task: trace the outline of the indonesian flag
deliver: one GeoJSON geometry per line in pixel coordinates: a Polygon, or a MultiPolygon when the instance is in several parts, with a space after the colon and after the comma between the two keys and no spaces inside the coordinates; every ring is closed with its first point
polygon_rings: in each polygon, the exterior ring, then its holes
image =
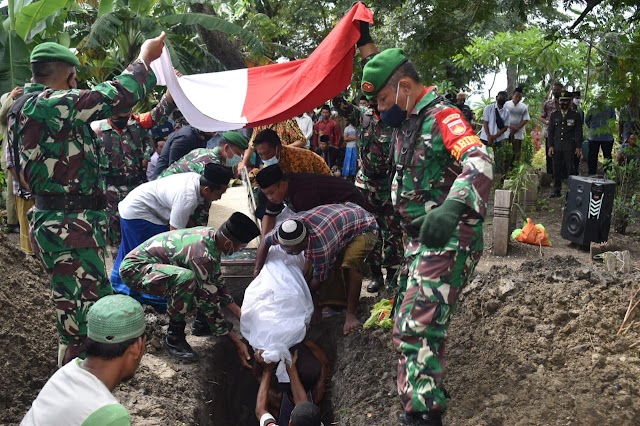
{"type": "Polygon", "coordinates": [[[356,3],[308,58],[289,62],[230,71],[176,77],[168,49],[165,47],[160,58],[151,64],[159,85],[166,85],[182,114],[191,125],[203,131],[222,131],[271,124],[289,119],[318,106],[337,95],[349,85],[352,76],[355,45],[360,36],[360,21],[373,23],[373,13],[362,3],[356,3]]]}

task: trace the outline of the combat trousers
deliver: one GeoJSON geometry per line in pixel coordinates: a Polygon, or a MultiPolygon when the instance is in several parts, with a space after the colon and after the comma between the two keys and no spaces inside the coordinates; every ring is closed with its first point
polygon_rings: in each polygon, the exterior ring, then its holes
{"type": "Polygon", "coordinates": [[[393,332],[393,342],[400,354],[398,367],[397,388],[404,411],[411,412],[444,411],[446,407],[445,396],[442,386],[445,369],[445,342],[450,321],[457,308],[459,295],[469,278],[481,256],[482,251],[429,251],[423,245],[415,255],[406,257],[400,271],[399,286],[393,332]]]}
{"type": "Polygon", "coordinates": [[[363,207],[375,217],[380,230],[380,238],[367,258],[367,263],[371,266],[375,266],[387,268],[398,267],[402,262],[403,256],[402,233],[399,220],[399,216],[395,214],[389,192],[375,191],[370,191],[362,188],[358,188],[365,198],[365,204],[363,207]]]}
{"type": "Polygon", "coordinates": [[[125,258],[120,267],[120,275],[124,283],[134,290],[139,292],[167,298],[167,312],[172,322],[183,322],[188,314],[193,310],[194,305],[206,316],[209,327],[214,335],[219,336],[227,334],[231,329],[230,324],[225,319],[217,292],[217,287],[211,284],[202,285],[198,281],[195,274],[192,270],[175,265],[167,264],[146,263],[143,259],[125,258]]]}
{"type": "Polygon", "coordinates": [[[112,294],[112,288],[106,274],[105,265],[105,252],[103,247],[88,247],[52,252],[38,252],[51,279],[52,289],[52,299],[54,303],[56,314],[56,325],[60,343],[59,364],[65,363],[77,356],[84,357],[84,344],[87,334],[87,326],[86,319],[89,308],[95,302],[102,297],[112,294]]]}

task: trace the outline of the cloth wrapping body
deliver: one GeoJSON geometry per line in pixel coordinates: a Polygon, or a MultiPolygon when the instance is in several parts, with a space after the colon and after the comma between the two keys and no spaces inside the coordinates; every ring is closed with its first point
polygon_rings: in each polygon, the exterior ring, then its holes
{"type": "Polygon", "coordinates": [[[305,262],[304,252],[294,256],[288,254],[278,246],[271,246],[266,261],[260,273],[247,288],[245,292],[240,323],[241,333],[255,350],[263,350],[263,357],[266,363],[280,362],[275,373],[281,383],[289,381],[284,362],[291,363],[289,348],[303,341],[314,309],[311,295],[303,273],[305,262]]]}

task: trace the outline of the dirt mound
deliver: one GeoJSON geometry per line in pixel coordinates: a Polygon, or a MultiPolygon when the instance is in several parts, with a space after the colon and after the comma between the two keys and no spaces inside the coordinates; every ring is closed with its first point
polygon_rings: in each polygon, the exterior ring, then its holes
{"type": "Polygon", "coordinates": [[[56,370],[57,344],[53,306],[50,300],[50,287],[47,275],[38,260],[24,254],[17,248],[15,243],[0,233],[0,274],[3,278],[0,287],[0,310],[2,317],[0,324],[0,342],[1,352],[0,363],[2,370],[0,377],[0,424],[19,423],[49,376],[56,370]]]}
{"type": "Polygon", "coordinates": [[[628,306],[631,288],[638,288],[640,274],[636,273],[616,279],[597,266],[585,266],[570,255],[524,262],[518,270],[494,265],[486,274],[479,274],[466,290],[459,310],[451,325],[448,344],[449,365],[446,385],[453,398],[445,420],[452,425],[563,425],[572,424],[595,425],[636,425],[640,416],[640,386],[639,329],[635,328],[620,336],[616,336],[628,306]]]}

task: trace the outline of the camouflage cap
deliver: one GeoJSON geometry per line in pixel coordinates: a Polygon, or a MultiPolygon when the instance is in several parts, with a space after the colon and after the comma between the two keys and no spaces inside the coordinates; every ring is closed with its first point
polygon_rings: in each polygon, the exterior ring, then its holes
{"type": "Polygon", "coordinates": [[[30,61],[31,63],[38,62],[65,62],[76,66],[80,66],[80,62],[74,53],[66,47],[54,42],[45,42],[37,45],[33,50],[31,54],[30,61]]]}
{"type": "Polygon", "coordinates": [[[402,49],[398,48],[392,48],[379,53],[372,58],[365,66],[363,70],[363,77],[361,87],[365,96],[369,99],[373,98],[387,83],[391,77],[399,67],[409,60],[404,54],[402,49]]]}
{"type": "Polygon", "coordinates": [[[92,340],[100,343],[115,344],[123,342],[131,339],[140,337],[145,332],[145,320],[144,311],[140,303],[131,297],[124,295],[110,295],[102,298],[92,305],[88,313],[87,324],[88,331],[87,336],[92,340]]]}
{"type": "Polygon", "coordinates": [[[248,149],[248,140],[243,136],[239,133],[235,131],[228,131],[224,133],[223,132],[222,136],[227,142],[236,146],[244,150],[248,149]]]}

